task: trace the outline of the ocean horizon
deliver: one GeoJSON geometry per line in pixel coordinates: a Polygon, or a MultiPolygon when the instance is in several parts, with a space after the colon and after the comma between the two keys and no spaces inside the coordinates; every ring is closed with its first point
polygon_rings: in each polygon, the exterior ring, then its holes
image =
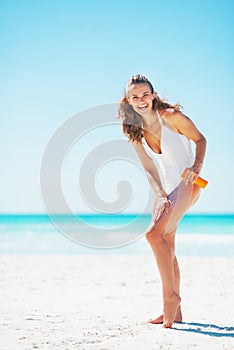
{"type": "MultiPolygon", "coordinates": [[[[79,254],[147,254],[151,254],[151,250],[144,237],[145,230],[151,220],[151,215],[129,214],[116,214],[112,215],[92,214],[77,214],[78,223],[73,226],[70,224],[71,220],[71,215],[66,215],[56,214],[50,217],[46,214],[34,213],[27,214],[9,213],[0,214],[0,254],[64,254],[68,255],[79,254]],[[116,236],[120,238],[120,244],[110,248],[92,245],[86,242],[97,242],[101,236],[100,232],[104,232],[106,241],[106,231],[110,238],[110,234],[113,230],[117,230],[116,236]],[[67,228],[69,223],[69,231],[74,233],[68,235],[63,233],[59,226],[67,228]],[[78,236],[72,231],[80,231],[78,236]],[[85,242],[87,236],[90,240],[85,242]]],[[[203,214],[197,213],[189,213],[184,216],[179,225],[177,233],[177,254],[183,256],[233,256],[234,252],[234,214],[230,213],[207,213],[203,214]]]]}

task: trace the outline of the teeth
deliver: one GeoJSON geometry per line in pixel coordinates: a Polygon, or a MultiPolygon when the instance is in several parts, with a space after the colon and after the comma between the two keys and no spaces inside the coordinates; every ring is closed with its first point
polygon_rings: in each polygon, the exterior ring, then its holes
{"type": "Polygon", "coordinates": [[[142,105],[144,106],[139,106],[139,108],[144,108],[148,106],[146,105],[142,105]]]}

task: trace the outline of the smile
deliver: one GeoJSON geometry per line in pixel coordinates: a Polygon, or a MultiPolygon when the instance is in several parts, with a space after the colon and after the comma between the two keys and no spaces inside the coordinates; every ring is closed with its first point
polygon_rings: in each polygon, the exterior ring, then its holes
{"type": "Polygon", "coordinates": [[[138,109],[143,110],[149,109],[148,108],[147,104],[144,105],[140,106],[138,106],[138,109]]]}

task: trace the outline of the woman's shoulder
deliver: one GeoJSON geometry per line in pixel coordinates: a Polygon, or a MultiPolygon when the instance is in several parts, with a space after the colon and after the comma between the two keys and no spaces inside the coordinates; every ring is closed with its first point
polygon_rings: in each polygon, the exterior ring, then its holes
{"type": "Polygon", "coordinates": [[[140,141],[136,140],[130,140],[130,144],[136,149],[140,149],[143,148],[142,140],[144,143],[144,139],[143,137],[140,141]]]}
{"type": "Polygon", "coordinates": [[[181,111],[173,109],[174,108],[169,108],[167,109],[166,109],[159,111],[159,113],[163,121],[164,125],[176,131],[180,130],[179,129],[179,127],[186,117],[187,120],[187,118],[181,111]]]}
{"type": "Polygon", "coordinates": [[[183,115],[181,111],[179,110],[177,110],[173,108],[169,108],[161,110],[158,111],[160,115],[163,119],[169,119],[167,120],[178,118],[178,117],[183,115]]]}

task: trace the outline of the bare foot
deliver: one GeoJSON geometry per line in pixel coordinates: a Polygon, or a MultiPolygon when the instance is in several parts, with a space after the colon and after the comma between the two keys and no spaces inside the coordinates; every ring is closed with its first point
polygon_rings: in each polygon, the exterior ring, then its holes
{"type": "MultiPolygon", "coordinates": [[[[149,323],[154,324],[162,324],[164,319],[164,314],[162,314],[155,319],[151,319],[147,322],[149,323]]],[[[178,306],[174,322],[181,323],[182,321],[182,317],[181,308],[179,304],[179,308],[178,306]]]]}
{"type": "Polygon", "coordinates": [[[174,321],[175,320],[176,312],[179,306],[181,299],[175,292],[170,299],[164,300],[164,312],[163,327],[166,328],[171,328],[174,321]]]}

